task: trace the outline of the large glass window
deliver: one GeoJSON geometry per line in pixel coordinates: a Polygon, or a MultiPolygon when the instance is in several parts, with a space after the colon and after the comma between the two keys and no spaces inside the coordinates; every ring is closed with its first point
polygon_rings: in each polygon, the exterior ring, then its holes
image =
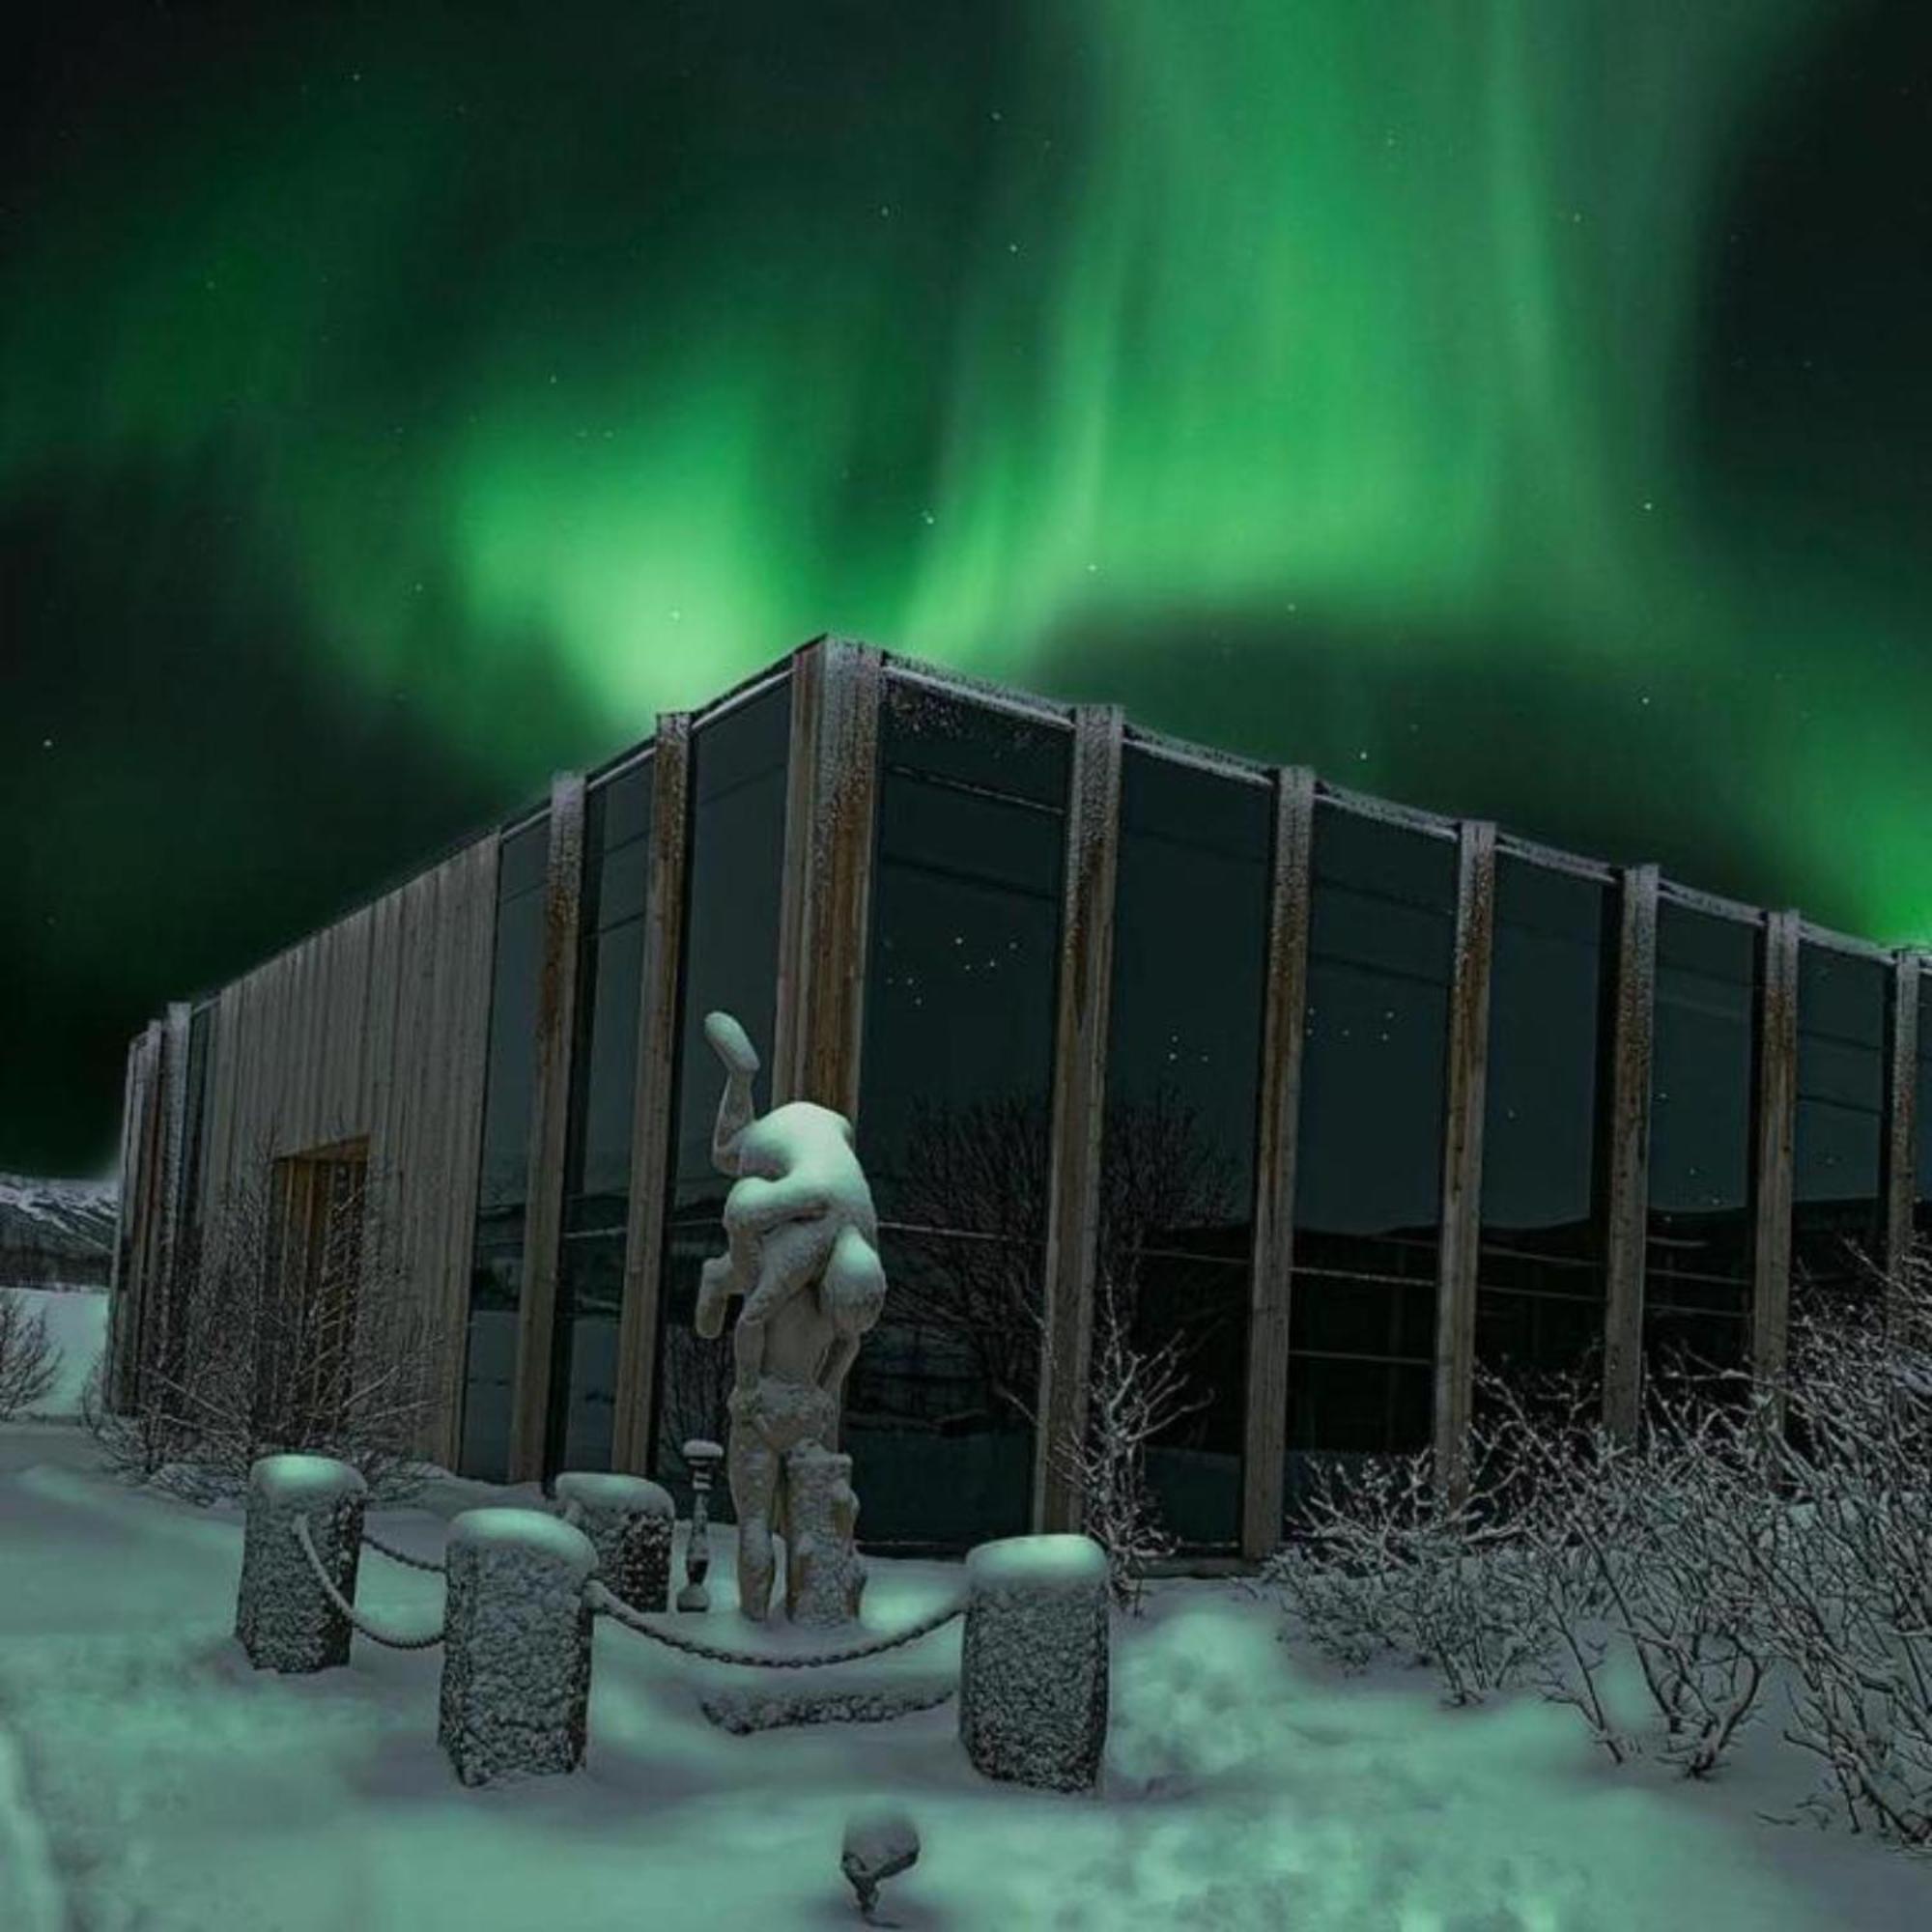
{"type": "Polygon", "coordinates": [[[1690,908],[1666,898],[1659,907],[1652,1060],[1643,1341],[1646,1374],[1667,1378],[1675,1368],[1737,1368],[1747,1361],[1752,1287],[1752,1112],[1760,925],[1690,908]]]}
{"type": "Polygon", "coordinates": [[[1147,1478],[1168,1527],[1190,1548],[1234,1547],[1239,1536],[1246,1350],[1272,800],[1267,787],[1129,747],[1124,761],[1103,1129],[1097,1337],[1109,1283],[1131,1345],[1150,1358],[1167,1354],[1179,1365],[1183,1414],[1149,1445],[1147,1478]]]}
{"type": "Polygon", "coordinates": [[[1614,980],[1614,956],[1605,949],[1610,890],[1603,883],[1504,854],[1498,856],[1487,1062],[1476,1321],[1476,1359],[1492,1370],[1535,1376],[1579,1370],[1601,1346],[1606,1286],[1600,1201],[1599,1105],[1606,994],[1614,980]]]}
{"type": "Polygon", "coordinates": [[[702,1342],[692,1329],[701,1263],[724,1250],[722,1211],[731,1180],[711,1165],[711,1137],[724,1075],[701,1030],[706,1012],[724,1009],[743,1023],[762,1062],[754,1092],[760,1108],[768,1106],[774,1047],[790,720],[790,683],[788,676],[696,727],[692,745],[690,848],[671,1157],[671,1195],[660,1305],[654,1473],[680,1486],[686,1479],[680,1444],[695,1435],[723,1439],[731,1372],[729,1339],[702,1342]]]}
{"type": "Polygon", "coordinates": [[[885,693],[858,1144],[879,1208],[889,1297],[880,1322],[866,1339],[846,1387],[844,1435],[863,1474],[861,1534],[867,1542],[956,1548],[1027,1528],[1044,1241],[1050,1104],[1070,732],[895,677],[885,693]]]}
{"type": "Polygon", "coordinates": [[[1881,1176],[1885,1126],[1889,971],[1885,961],[1807,941],[1801,942],[1799,957],[1797,1088],[1793,1179],[1792,1293],[1796,1300],[1822,1293],[1866,1294],[1874,1286],[1861,1262],[1879,1263],[1883,1241],[1881,1176]]]}
{"type": "Polygon", "coordinates": [[[472,1253],[460,1470],[485,1481],[507,1479],[527,1200],[528,1138],[535,1063],[535,1021],[543,935],[549,824],[548,810],[503,839],[498,861],[498,885],[476,1220],[472,1253]]]}
{"type": "Polygon", "coordinates": [[[647,755],[590,786],[586,800],[583,899],[581,917],[570,1111],[565,1159],[563,1218],[554,1331],[546,1469],[605,1470],[610,1466],[614,1422],[617,1332],[622,1301],[640,989],[650,872],[653,766],[647,755]]]}
{"type": "Polygon", "coordinates": [[[1293,1507],[1318,1460],[1425,1447],[1431,1427],[1448,1011],[1454,951],[1457,849],[1453,839],[1318,800],[1313,846],[1313,888],[1296,1169],[1286,1491],[1293,1507]]]}

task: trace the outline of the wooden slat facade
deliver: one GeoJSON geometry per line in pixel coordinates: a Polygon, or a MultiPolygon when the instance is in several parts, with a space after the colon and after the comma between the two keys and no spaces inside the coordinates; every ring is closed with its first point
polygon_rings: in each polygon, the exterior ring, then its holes
{"type": "Polygon", "coordinates": [[[1063,1458],[1084,1435],[1094,1317],[1094,1272],[1097,1248],[1101,1146],[1123,748],[1123,716],[1117,706],[1077,706],[1067,822],[1047,1205],[1042,1349],[1033,1485],[1033,1523],[1037,1532],[1077,1530],[1082,1503],[1063,1458]]]}
{"type": "Polygon", "coordinates": [[[1283,1525],[1290,1331],[1293,1256],[1293,1208],[1308,965],[1316,779],[1312,769],[1299,767],[1276,770],[1267,951],[1264,998],[1263,1064],[1258,1097],[1257,1179],[1250,1289],[1243,1463],[1242,1555],[1258,1562],[1280,1543],[1283,1525]]]}
{"type": "Polygon", "coordinates": [[[1452,1499],[1466,1494],[1468,1432],[1471,1411],[1482,1181],[1483,1138],[1496,877],[1496,827],[1482,820],[1461,825],[1453,980],[1450,988],[1437,1279],[1437,1316],[1434,1386],[1434,1449],[1437,1480],[1452,1499]]]}
{"type": "Polygon", "coordinates": [[[683,952],[690,840],[692,752],[690,713],[659,715],[653,761],[653,810],[644,954],[640,979],[624,1288],[618,1334],[612,1463],[617,1470],[644,1476],[649,1463],[663,1268],[662,1234],[669,1189],[678,1010],[677,996],[683,952]]]}
{"type": "MultiPolygon", "coordinates": [[[[217,998],[205,1094],[207,1153],[199,1187],[210,1262],[219,1259],[223,1208],[250,1195],[265,1199],[274,1158],[367,1137],[370,1156],[370,1232],[387,1242],[386,1258],[442,1324],[446,1411],[460,1382],[495,920],[497,840],[490,836],[232,983],[217,998]]],[[[158,1112],[161,1028],[130,1075],[130,1118],[139,1104],[151,1119],[128,1201],[138,1258],[130,1264],[130,1314],[154,1346],[155,1315],[141,1316],[162,1247],[159,1231],[186,1207],[177,1196],[182,1151],[158,1112]]],[[[445,1462],[453,1455],[454,1417],[446,1412],[419,1446],[445,1462]]],[[[186,1009],[182,1009],[180,1107],[185,1107],[186,1009]]]]}

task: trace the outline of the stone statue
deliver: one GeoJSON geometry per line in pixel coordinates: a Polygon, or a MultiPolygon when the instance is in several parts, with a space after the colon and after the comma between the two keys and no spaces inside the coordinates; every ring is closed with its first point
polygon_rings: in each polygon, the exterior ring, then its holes
{"type": "Polygon", "coordinates": [[[767,1618],[776,1567],[773,1534],[786,1536],[786,1612],[801,1624],[834,1624],[856,1616],[865,1576],[853,1546],[858,1501],[849,1482],[850,1458],[830,1451],[838,1392],[866,1331],[876,1322],[886,1295],[873,1202],[854,1150],[851,1122],[828,1108],[797,1100],[756,1117],[751,1089],[759,1062],[742,1026],[726,1012],[712,1012],[704,1033],[727,1071],[711,1147],[715,1166],[736,1179],[724,1208],[728,1252],[705,1263],[696,1298],[696,1328],[707,1340],[721,1335],[729,1300],[744,1297],[733,1338],[735,1380],[728,1402],[727,1471],[738,1523],[738,1582],[743,1612],[757,1622],[767,1618]]]}

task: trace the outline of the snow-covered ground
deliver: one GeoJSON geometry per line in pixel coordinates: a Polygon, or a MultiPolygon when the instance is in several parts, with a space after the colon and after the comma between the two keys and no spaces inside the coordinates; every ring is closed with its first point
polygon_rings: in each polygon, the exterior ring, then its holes
{"type": "MultiPolygon", "coordinates": [[[[1095,1797],[1040,1794],[983,1781],[964,1761],[952,1705],[877,1724],[726,1734],[702,1719],[694,1686],[728,1676],[599,1622],[587,1766],[577,1775],[479,1791],[460,1787],[435,1745],[440,1653],[392,1653],[358,1637],[347,1669],[287,1680],[250,1670],[232,1635],[241,1518],[127,1490],[92,1469],[90,1438],[68,1423],[0,1427],[0,1925],[8,1932],[450,1932],[823,1928],[860,1923],[838,1859],[847,1814],[882,1798],[909,1809],[924,1839],[919,1865],[886,1884],[880,1920],[911,1928],[1284,1927],[1305,1932],[1635,1932],[1647,1927],[1855,1932],[1932,1924],[1932,1865],[1866,1840],[1759,1817],[1790,1814],[1813,1772],[1764,1724],[1714,1784],[1690,1786],[1650,1765],[1618,1772],[1591,1748],[1575,1716],[1526,1697],[1478,1712],[1444,1712],[1423,1673],[1341,1677],[1275,1639],[1274,1609],[1231,1581],[1157,1583],[1147,1618],[1117,1627],[1112,1724],[1103,1788],[1095,1797]]],[[[866,1621],[884,1630],[913,1619],[957,1586],[956,1565],[873,1561],[866,1621]]],[[[434,1554],[455,1509],[533,1495],[448,1480],[420,1508],[373,1515],[370,1527],[405,1548],[434,1554]]],[[[359,1601],[399,1624],[434,1624],[441,1584],[368,1554],[359,1601]]],[[[714,1638],[736,1638],[728,1530],[716,1537],[715,1609],[693,1624],[714,1638]]],[[[957,1625],[897,1656],[909,1670],[957,1659],[957,1625]]]]}
{"type": "Polygon", "coordinates": [[[109,1296],[100,1290],[31,1288],[15,1291],[29,1311],[43,1314],[50,1340],[61,1350],[60,1377],[47,1398],[35,1406],[35,1413],[43,1417],[77,1416],[81,1390],[88,1373],[105,1346],[109,1296]]]}

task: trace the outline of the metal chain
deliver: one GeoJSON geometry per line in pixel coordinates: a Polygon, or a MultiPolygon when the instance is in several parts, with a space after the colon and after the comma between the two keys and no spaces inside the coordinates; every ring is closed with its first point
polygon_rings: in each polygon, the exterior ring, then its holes
{"type": "Polygon", "coordinates": [[[359,1614],[339,1593],[323,1565],[313,1544],[306,1516],[298,1514],[291,1527],[319,1582],[334,1606],[355,1628],[378,1643],[398,1650],[421,1650],[435,1646],[444,1639],[440,1627],[429,1635],[412,1638],[401,1637],[373,1625],[359,1614]]]}
{"type": "Polygon", "coordinates": [[[586,1598],[594,1613],[610,1616],[620,1624],[677,1650],[711,1661],[768,1668],[803,1668],[833,1664],[885,1653],[910,1643],[941,1628],[965,1612],[964,1599],[955,1600],[916,1624],[896,1634],[839,1651],[804,1655],[781,1655],[727,1650],[675,1634],[651,1621],[612,1593],[595,1577],[586,1586],[586,1598]]]}
{"type": "Polygon", "coordinates": [[[426,1573],[438,1575],[446,1575],[444,1562],[418,1558],[386,1545],[364,1528],[361,1538],[362,1544],[396,1562],[426,1573]]]}

